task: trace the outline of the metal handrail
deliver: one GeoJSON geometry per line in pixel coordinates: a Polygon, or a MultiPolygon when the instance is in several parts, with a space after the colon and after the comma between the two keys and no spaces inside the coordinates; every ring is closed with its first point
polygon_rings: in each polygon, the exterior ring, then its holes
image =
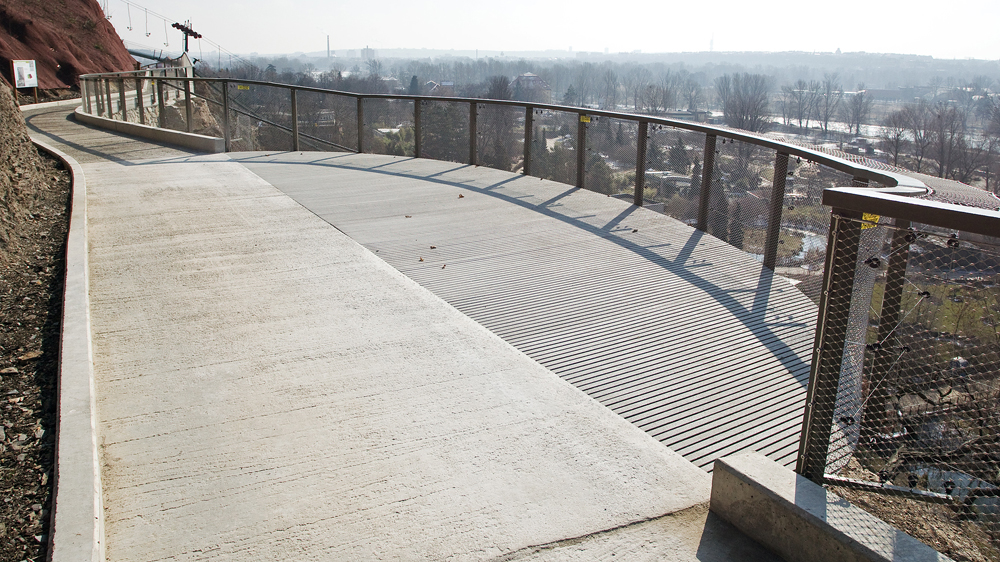
{"type": "Polygon", "coordinates": [[[836,209],[892,217],[896,219],[943,228],[988,236],[1000,236],[1000,211],[989,210],[923,199],[916,199],[911,196],[923,194],[918,190],[903,188],[875,189],[843,187],[826,189],[823,193],[822,203],[836,209]]]}
{"type": "Polygon", "coordinates": [[[754,133],[676,119],[638,114],[542,103],[476,98],[386,94],[362,94],[315,87],[284,84],[265,81],[225,78],[191,77],[158,78],[149,76],[149,70],[81,75],[81,79],[119,78],[130,76],[141,79],[157,80],[161,79],[185,82],[215,82],[263,86],[296,91],[346,96],[359,100],[376,99],[486,104],[514,107],[527,110],[533,109],[576,113],[581,116],[597,116],[671,127],[744,142],[771,149],[789,156],[800,157],[851,175],[859,179],[876,182],[889,187],[903,186],[926,189],[926,185],[919,180],[905,175],[879,170],[816,150],[765,137],[754,133]]]}

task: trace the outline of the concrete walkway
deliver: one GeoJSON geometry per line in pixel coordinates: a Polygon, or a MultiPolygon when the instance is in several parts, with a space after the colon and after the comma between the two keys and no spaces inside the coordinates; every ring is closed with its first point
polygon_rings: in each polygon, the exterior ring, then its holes
{"type": "Polygon", "coordinates": [[[28,116],[31,128],[82,162],[88,185],[91,308],[108,559],[113,560],[668,560],[772,559],[758,546],[707,513],[708,475],[480,326],[226,156],[198,156],[75,125],[62,109],[28,116]]]}

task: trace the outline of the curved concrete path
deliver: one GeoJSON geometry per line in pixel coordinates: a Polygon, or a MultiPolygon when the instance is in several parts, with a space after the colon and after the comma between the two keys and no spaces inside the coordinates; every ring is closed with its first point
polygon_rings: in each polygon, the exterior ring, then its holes
{"type": "Polygon", "coordinates": [[[706,513],[708,475],[483,328],[226,156],[199,156],[74,125],[62,109],[28,115],[30,128],[80,161],[88,182],[92,326],[108,558],[114,560],[361,560],[622,559],[693,560],[769,559],[756,545],[706,513]]]}

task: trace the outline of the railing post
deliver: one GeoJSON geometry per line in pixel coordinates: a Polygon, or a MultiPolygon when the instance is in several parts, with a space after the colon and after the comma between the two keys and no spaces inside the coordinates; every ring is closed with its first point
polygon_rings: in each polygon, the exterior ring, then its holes
{"type": "Polygon", "coordinates": [[[414,103],[414,141],[415,143],[414,154],[416,158],[420,158],[422,149],[421,144],[421,100],[415,98],[414,103]]]}
{"type": "Polygon", "coordinates": [[[531,163],[533,135],[533,120],[534,108],[529,105],[525,107],[525,128],[524,135],[523,158],[523,167],[522,171],[524,175],[531,175],[531,163]]]}
{"type": "Polygon", "coordinates": [[[110,78],[106,78],[104,82],[107,104],[105,117],[113,120],[113,110],[112,103],[111,88],[110,84],[111,80],[110,78]]]}
{"type": "Polygon", "coordinates": [[[293,146],[293,151],[300,151],[298,114],[297,95],[297,89],[293,87],[290,89],[291,111],[293,146]]]}
{"type": "Polygon", "coordinates": [[[81,82],[82,98],[84,111],[89,114],[91,113],[91,104],[89,88],[89,79],[82,79],[81,82]]]}
{"type": "Polygon", "coordinates": [[[364,152],[363,140],[364,132],[364,98],[359,96],[357,99],[357,151],[359,154],[364,152]]]}
{"type": "Polygon", "coordinates": [[[229,82],[224,80],[222,84],[223,116],[224,141],[225,145],[225,151],[229,153],[232,149],[231,142],[230,119],[229,94],[229,82]]]}
{"type": "Polygon", "coordinates": [[[855,278],[861,232],[860,214],[835,208],[831,216],[823,285],[821,294],[812,362],[796,472],[818,483],[823,480],[830,441],[838,388],[848,331],[850,307],[855,278]]]}
{"type": "Polygon", "coordinates": [[[578,121],[577,141],[576,145],[577,157],[577,168],[576,187],[584,189],[586,172],[585,168],[586,158],[586,125],[590,120],[589,116],[580,113],[578,121]]]}
{"type": "Polygon", "coordinates": [[[469,140],[469,164],[474,166],[478,165],[477,142],[477,128],[478,106],[478,102],[471,102],[470,105],[469,131],[470,129],[469,140]]]}
{"type": "Polygon", "coordinates": [[[139,114],[139,123],[144,125],[145,123],[144,105],[143,92],[142,93],[143,85],[143,77],[136,77],[136,95],[137,107],[139,114]]]}
{"type": "Polygon", "coordinates": [[[774,166],[772,188],[770,196],[769,209],[763,263],[765,267],[774,270],[775,266],[780,237],[781,218],[783,209],[789,155],[777,151],[774,166]]]}
{"type": "Polygon", "coordinates": [[[158,126],[161,128],[165,128],[165,112],[164,89],[163,78],[156,80],[156,87],[158,102],[158,126]]]}
{"type": "Polygon", "coordinates": [[[717,135],[707,134],[706,137],[704,151],[704,159],[702,173],[702,184],[700,188],[700,193],[696,229],[707,232],[708,228],[708,213],[711,197],[711,187],[713,182],[714,164],[717,135]]]}
{"type": "Polygon", "coordinates": [[[127,108],[125,88],[125,81],[123,77],[119,77],[118,81],[119,95],[119,108],[121,115],[122,121],[127,121],[127,108]]]}
{"type": "Polygon", "coordinates": [[[189,79],[185,78],[184,82],[185,88],[185,98],[186,120],[186,129],[189,133],[193,132],[193,117],[191,82],[189,79]]]}
{"type": "Polygon", "coordinates": [[[643,206],[644,200],[645,175],[648,129],[648,122],[640,120],[639,125],[637,141],[636,169],[635,188],[633,202],[635,206],[643,206]]]}

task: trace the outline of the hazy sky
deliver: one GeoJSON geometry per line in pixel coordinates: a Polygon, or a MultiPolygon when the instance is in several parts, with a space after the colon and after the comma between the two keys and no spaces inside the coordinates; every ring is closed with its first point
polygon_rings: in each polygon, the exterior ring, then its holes
{"type": "MultiPolygon", "coordinates": [[[[161,49],[165,40],[164,21],[150,14],[146,37],[146,9],[176,21],[192,20],[194,29],[233,53],[287,53],[325,50],[327,33],[335,51],[365,47],[502,50],[507,51],[557,49],[659,52],[706,51],[713,45],[715,51],[860,51],[930,55],[939,58],[1000,59],[1000,36],[995,27],[1000,18],[1000,0],[905,1],[897,0],[842,0],[838,2],[753,2],[745,0],[716,0],[702,3],[635,0],[551,2],[520,0],[493,1],[437,0],[433,3],[408,0],[343,1],[311,0],[135,0],[129,9],[123,0],[98,0],[112,14],[112,22],[124,40],[161,49]]],[[[177,49],[182,39],[177,31],[169,28],[169,49],[177,49]]],[[[197,54],[197,41],[190,48],[197,54]]],[[[215,49],[203,43],[204,51],[215,49]]]]}

